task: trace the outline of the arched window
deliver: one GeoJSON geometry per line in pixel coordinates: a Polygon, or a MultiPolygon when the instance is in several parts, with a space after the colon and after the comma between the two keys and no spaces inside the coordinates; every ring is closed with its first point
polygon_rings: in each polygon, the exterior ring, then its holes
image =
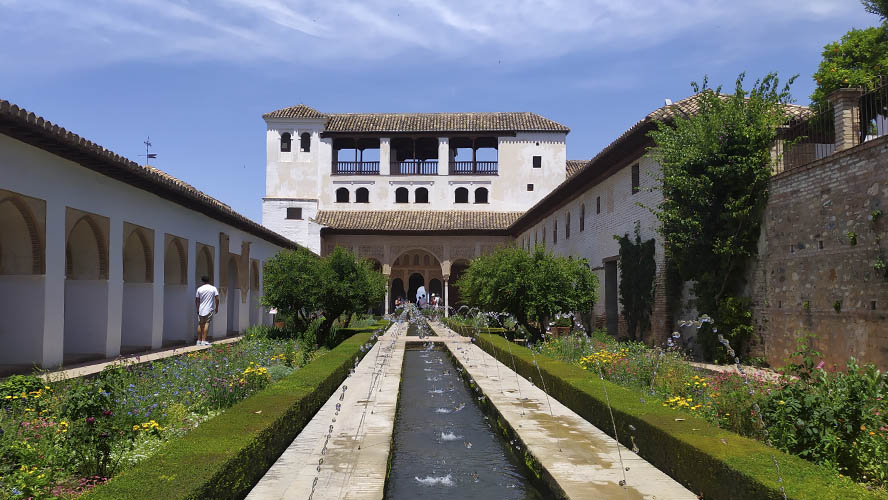
{"type": "Polygon", "coordinates": [[[395,195],[395,203],[408,203],[409,193],[408,189],[404,187],[396,188],[395,195]]]}
{"type": "Polygon", "coordinates": [[[349,192],[347,188],[342,187],[336,190],[336,203],[349,203],[349,192]]]}
{"type": "Polygon", "coordinates": [[[567,212],[565,222],[565,239],[569,239],[570,237],[571,223],[571,219],[570,212],[567,212]]]}
{"type": "Polygon", "coordinates": [[[428,193],[428,189],[423,187],[415,189],[414,199],[414,203],[429,203],[428,193]]]}
{"type": "Polygon", "coordinates": [[[357,203],[369,203],[369,189],[361,187],[356,190],[356,194],[355,201],[357,203]]]}
{"type": "Polygon", "coordinates": [[[488,203],[488,189],[480,187],[475,190],[475,204],[484,204],[488,203]]]}
{"type": "Polygon", "coordinates": [[[580,218],[579,221],[579,229],[581,232],[584,231],[585,223],[585,204],[581,204],[580,218]]]}
{"type": "Polygon", "coordinates": [[[291,152],[291,134],[288,132],[283,132],[280,137],[280,152],[291,152]]]}
{"type": "Polygon", "coordinates": [[[300,135],[300,151],[305,152],[310,152],[310,148],[311,138],[310,134],[307,132],[305,132],[300,135]]]}
{"type": "Polygon", "coordinates": [[[468,196],[469,192],[467,188],[462,187],[455,189],[455,196],[454,203],[468,203],[468,196]]]}

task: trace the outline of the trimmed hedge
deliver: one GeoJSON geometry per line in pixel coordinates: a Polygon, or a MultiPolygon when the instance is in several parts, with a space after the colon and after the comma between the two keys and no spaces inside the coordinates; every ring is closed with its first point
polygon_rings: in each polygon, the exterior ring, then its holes
{"type": "Polygon", "coordinates": [[[343,381],[356,359],[362,358],[361,346],[368,342],[378,327],[373,326],[353,335],[338,346],[295,372],[204,423],[182,438],[169,443],[159,452],[120,474],[104,485],[80,497],[85,500],[243,499],[343,381]]]}
{"type": "MultiPolygon", "coordinates": [[[[452,318],[448,318],[444,320],[446,326],[461,336],[470,337],[476,336],[474,327],[462,323],[454,320],[452,318]]],[[[478,333],[484,334],[491,334],[501,336],[514,336],[514,332],[511,331],[504,328],[494,327],[480,327],[478,333]]]]}
{"type": "MultiPolygon", "coordinates": [[[[694,492],[708,499],[782,499],[772,455],[778,460],[787,497],[791,499],[888,499],[888,494],[881,490],[870,491],[865,487],[806,460],[769,447],[762,443],[719,428],[700,418],[664,407],[658,399],[642,403],[647,394],[604,381],[621,442],[631,448],[630,433],[640,448],[640,455],[694,492]]],[[[536,356],[537,367],[529,349],[512,343],[511,352],[518,373],[539,385],[538,365],[549,394],[600,429],[611,435],[613,427],[605,400],[602,381],[580,367],[542,356],[536,356]]],[[[478,345],[511,367],[507,340],[495,335],[483,335],[478,345]]]]}

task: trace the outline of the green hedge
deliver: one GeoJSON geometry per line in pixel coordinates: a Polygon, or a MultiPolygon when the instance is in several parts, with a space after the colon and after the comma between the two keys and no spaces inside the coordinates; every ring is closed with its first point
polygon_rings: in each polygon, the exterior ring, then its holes
{"type": "MultiPolygon", "coordinates": [[[[782,499],[772,455],[778,460],[787,496],[791,499],[888,499],[884,491],[868,491],[865,487],[813,463],[766,446],[762,443],[716,427],[697,417],[664,407],[658,399],[642,403],[647,394],[604,381],[621,442],[631,448],[630,433],[640,448],[640,455],[694,492],[708,499],[782,499]],[[629,425],[635,426],[635,431],[630,432],[629,425]]],[[[580,367],[537,355],[536,360],[549,394],[609,435],[613,428],[605,401],[602,381],[580,367]]],[[[527,348],[512,344],[511,351],[518,372],[538,385],[540,376],[531,353],[527,348]]],[[[511,367],[507,340],[495,335],[482,335],[480,346],[511,367]]]]}
{"type": "MultiPolygon", "coordinates": [[[[475,336],[476,332],[474,327],[462,323],[451,318],[446,318],[444,322],[446,326],[461,336],[470,337],[475,336]]],[[[491,334],[501,336],[513,337],[514,333],[504,328],[492,327],[481,327],[478,332],[482,334],[491,334]]]]}
{"type": "Polygon", "coordinates": [[[391,325],[391,321],[380,319],[374,324],[369,326],[353,328],[352,327],[338,328],[336,331],[333,343],[337,345],[343,341],[351,337],[356,334],[371,331],[375,331],[378,329],[386,329],[391,325]]]}
{"type": "Polygon", "coordinates": [[[239,499],[244,497],[272,465],[347,376],[348,371],[362,355],[361,346],[369,341],[376,327],[371,327],[353,335],[331,351],[262,391],[238,403],[220,415],[207,421],[181,439],[172,441],[156,454],[120,474],[104,485],[81,497],[85,500],[239,499]]]}

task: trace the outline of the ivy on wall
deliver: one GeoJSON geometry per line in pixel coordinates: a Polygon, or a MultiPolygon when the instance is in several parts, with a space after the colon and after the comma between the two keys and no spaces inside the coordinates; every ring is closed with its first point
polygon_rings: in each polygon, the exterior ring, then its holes
{"type": "Polygon", "coordinates": [[[628,234],[613,237],[619,242],[619,254],[618,265],[620,272],[619,298],[628,328],[629,339],[633,341],[639,341],[643,340],[645,332],[649,330],[655,290],[656,265],[655,258],[655,239],[650,239],[643,242],[640,235],[640,225],[636,223],[634,239],[630,239],[628,234]]]}
{"type": "Polygon", "coordinates": [[[678,114],[670,123],[659,122],[650,135],[655,145],[649,153],[662,166],[663,201],[655,210],[667,255],[682,280],[692,282],[697,312],[714,317],[720,331],[716,333],[709,325],[701,328],[698,336],[709,359],[724,360],[725,351],[717,340],[717,333],[724,335],[737,352],[742,352],[753,330],[749,299],[742,297],[748,261],[756,255],[762,216],[768,197],[768,185],[774,163],[771,148],[777,137],[777,128],[787,121],[786,104],[791,102],[789,88],[795,77],[782,87],[776,74],[772,73],[754,83],[750,91],[743,88],[744,73],[737,78],[733,94],[723,94],[720,88],[710,88],[705,78],[702,85],[691,83],[697,98],[697,111],[689,115],[678,114]]]}

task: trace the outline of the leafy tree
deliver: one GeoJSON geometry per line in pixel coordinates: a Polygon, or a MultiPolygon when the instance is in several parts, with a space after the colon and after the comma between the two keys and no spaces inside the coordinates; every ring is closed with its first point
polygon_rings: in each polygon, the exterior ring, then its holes
{"type": "Polygon", "coordinates": [[[870,13],[878,15],[884,20],[888,17],[888,0],[861,0],[861,2],[864,6],[865,10],[870,13]]]}
{"type": "Polygon", "coordinates": [[[888,75],[888,28],[884,26],[862,29],[853,29],[845,34],[838,42],[831,42],[825,46],[822,55],[823,59],[813,76],[817,85],[811,96],[812,103],[824,107],[827,103],[827,95],[840,88],[859,87],[873,90],[878,84],[880,75],[888,75]]]}
{"type": "Polygon", "coordinates": [[[468,267],[456,284],[464,301],[469,305],[484,310],[509,313],[529,332],[532,341],[540,341],[551,316],[560,313],[590,310],[597,298],[598,280],[583,260],[573,260],[563,257],[557,257],[538,246],[530,253],[516,247],[504,247],[490,254],[473,259],[468,267]]]}
{"type": "MultiPolygon", "coordinates": [[[[682,280],[693,282],[697,311],[714,317],[720,333],[733,342],[736,351],[742,351],[751,325],[751,317],[736,310],[743,302],[734,300],[742,291],[748,260],[756,254],[762,214],[768,197],[768,185],[774,161],[770,149],[777,136],[777,128],[787,121],[785,106],[790,102],[789,88],[794,78],[781,88],[777,75],[773,73],[758,81],[748,91],[743,88],[744,73],[737,78],[733,95],[723,95],[720,88],[709,88],[705,79],[702,86],[692,83],[700,110],[692,116],[678,116],[670,123],[660,123],[650,134],[655,144],[650,154],[662,167],[663,200],[655,212],[660,223],[666,251],[682,280]],[[729,306],[731,311],[719,324],[719,313],[729,306]]],[[[724,356],[710,328],[699,330],[704,347],[709,357],[724,356]]]]}
{"type": "Polygon", "coordinates": [[[306,329],[316,319],[323,318],[317,330],[317,343],[322,344],[329,343],[332,323],[343,314],[362,312],[384,299],[385,290],[385,277],[373,270],[369,261],[357,259],[353,253],[338,246],[331,254],[324,258],[320,258],[304,250],[282,251],[266,263],[264,278],[265,295],[261,298],[263,305],[277,308],[283,316],[295,322],[295,328],[306,329]]]}
{"type": "Polygon", "coordinates": [[[619,257],[618,264],[620,271],[620,281],[619,298],[628,327],[629,339],[633,341],[638,340],[643,340],[643,335],[650,327],[650,316],[653,304],[655,289],[656,268],[655,253],[655,239],[641,240],[639,223],[636,223],[634,241],[626,234],[614,237],[619,243],[619,257]]]}

